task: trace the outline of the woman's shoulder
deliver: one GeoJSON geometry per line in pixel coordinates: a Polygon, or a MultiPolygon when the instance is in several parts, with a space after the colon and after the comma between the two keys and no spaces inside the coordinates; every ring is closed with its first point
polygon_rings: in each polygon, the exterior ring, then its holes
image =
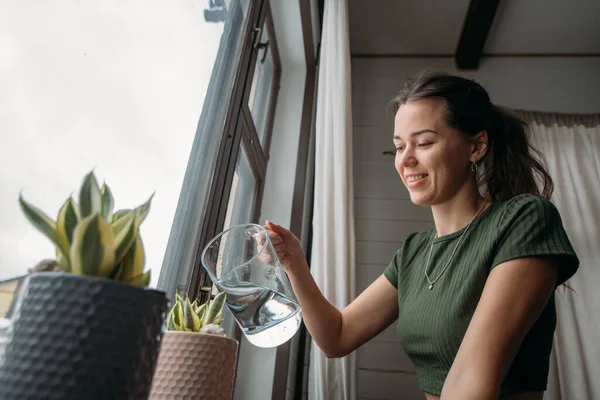
{"type": "Polygon", "coordinates": [[[519,206],[534,204],[547,205],[553,206],[553,204],[550,200],[538,195],[530,193],[523,193],[525,194],[520,194],[512,197],[503,201],[506,205],[519,206]]]}
{"type": "Polygon", "coordinates": [[[555,205],[549,200],[543,197],[533,194],[526,193],[518,195],[506,200],[502,201],[501,214],[501,220],[505,221],[514,219],[515,218],[522,218],[534,220],[553,218],[560,218],[559,212],[555,205]]]}

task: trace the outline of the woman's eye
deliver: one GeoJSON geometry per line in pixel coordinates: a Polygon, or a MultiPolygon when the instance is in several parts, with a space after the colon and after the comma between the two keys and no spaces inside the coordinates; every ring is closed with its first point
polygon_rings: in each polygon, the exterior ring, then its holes
{"type": "Polygon", "coordinates": [[[404,149],[404,147],[400,146],[398,147],[396,147],[396,152],[399,153],[403,151],[404,149]]]}
{"type": "Polygon", "coordinates": [[[417,146],[420,147],[427,147],[431,145],[433,143],[429,142],[423,142],[425,143],[421,143],[417,146]]]}

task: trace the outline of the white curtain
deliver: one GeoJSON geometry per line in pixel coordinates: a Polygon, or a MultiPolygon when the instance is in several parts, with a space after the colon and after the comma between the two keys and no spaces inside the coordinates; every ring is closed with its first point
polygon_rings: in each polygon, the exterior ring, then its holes
{"type": "Polygon", "coordinates": [[[564,225],[581,262],[579,270],[568,283],[572,290],[559,288],[556,299],[558,321],[551,361],[548,388],[544,400],[600,399],[600,208],[600,115],[584,116],[519,112],[520,116],[531,125],[533,132],[533,145],[544,154],[549,171],[555,183],[554,202],[561,213],[564,225]]]}
{"type": "MultiPolygon", "coordinates": [[[[340,310],[353,301],[355,286],[354,232],[353,203],[351,83],[347,0],[326,0],[324,6],[323,27],[321,44],[316,116],[315,179],[311,270],[317,284],[326,298],[340,310]]],[[[310,355],[308,397],[312,400],[355,400],[355,354],[339,359],[327,359],[317,346],[312,344],[310,355]]]]}

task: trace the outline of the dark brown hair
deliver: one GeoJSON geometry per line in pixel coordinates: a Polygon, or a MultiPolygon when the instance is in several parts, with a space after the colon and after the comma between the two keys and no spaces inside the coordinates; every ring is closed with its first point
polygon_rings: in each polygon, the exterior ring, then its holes
{"type": "Polygon", "coordinates": [[[461,77],[443,73],[434,73],[425,71],[406,81],[400,93],[392,100],[395,113],[404,103],[422,99],[437,99],[443,102],[446,108],[446,122],[469,140],[482,131],[486,131],[488,135],[488,149],[482,160],[483,170],[478,176],[478,186],[485,189],[491,201],[502,201],[520,194],[529,193],[549,199],[553,191],[553,182],[543,163],[543,157],[529,142],[530,130],[527,124],[507,110],[492,104],[486,90],[475,81],[461,77]]]}

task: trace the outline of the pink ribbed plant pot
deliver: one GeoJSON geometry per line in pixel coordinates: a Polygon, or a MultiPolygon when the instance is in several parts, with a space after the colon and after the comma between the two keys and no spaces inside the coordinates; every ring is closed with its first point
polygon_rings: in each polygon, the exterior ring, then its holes
{"type": "Polygon", "coordinates": [[[228,337],[191,332],[183,332],[167,331],[163,337],[149,400],[183,399],[226,400],[232,400],[237,357],[238,342],[228,337]]]}

